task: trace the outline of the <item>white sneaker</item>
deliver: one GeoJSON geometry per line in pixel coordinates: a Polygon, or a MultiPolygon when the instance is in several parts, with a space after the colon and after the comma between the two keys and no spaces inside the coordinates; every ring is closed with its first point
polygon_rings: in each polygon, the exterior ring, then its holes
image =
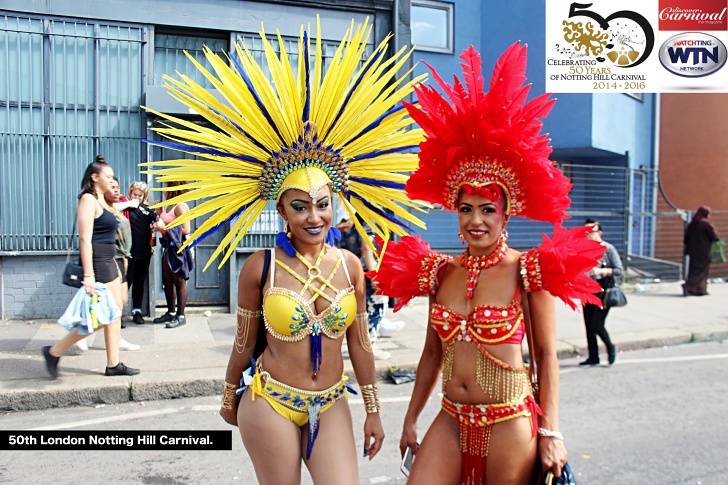
{"type": "Polygon", "coordinates": [[[139,350],[140,346],[136,344],[131,343],[122,338],[119,342],[119,349],[121,350],[132,351],[139,350]]]}
{"type": "Polygon", "coordinates": [[[377,347],[373,347],[372,350],[373,355],[375,360],[387,360],[391,358],[391,353],[387,351],[381,349],[377,347]]]}
{"type": "Polygon", "coordinates": [[[385,318],[382,318],[379,328],[379,335],[387,335],[395,332],[400,330],[405,327],[405,322],[399,320],[395,321],[391,321],[385,318]]]}
{"type": "Polygon", "coordinates": [[[87,341],[85,337],[77,342],[75,344],[76,347],[83,352],[87,351],[89,350],[89,346],[87,341]]]}

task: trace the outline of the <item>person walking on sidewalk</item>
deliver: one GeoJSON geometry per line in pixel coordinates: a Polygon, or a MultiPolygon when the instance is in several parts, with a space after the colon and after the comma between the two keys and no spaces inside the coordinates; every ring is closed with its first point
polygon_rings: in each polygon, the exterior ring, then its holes
{"type": "MultiPolygon", "coordinates": [[[[162,257],[162,269],[163,285],[167,306],[167,312],[163,315],[154,319],[153,323],[166,323],[166,328],[176,328],[186,324],[185,310],[188,296],[187,282],[190,272],[194,266],[191,250],[187,249],[180,253],[178,251],[190,233],[191,226],[189,221],[170,229],[166,227],[176,219],[189,211],[188,205],[183,202],[163,207],[154,226],[155,230],[163,233],[162,244],[164,249],[162,257]]],[[[184,186],[184,182],[167,182],[166,187],[173,190],[165,191],[165,198],[168,202],[172,199],[186,194],[187,190],[179,187],[184,186]]]]}
{"type": "MultiPolygon", "coordinates": [[[[83,177],[77,210],[77,222],[80,244],[80,257],[84,272],[83,287],[89,294],[95,293],[97,283],[103,283],[108,291],[112,294],[117,306],[121,308],[120,272],[114,259],[116,253],[115,242],[117,222],[112,209],[105,201],[104,194],[111,189],[114,176],[112,168],[103,161],[95,161],[88,165],[83,177]]],[[[128,367],[119,360],[120,317],[111,323],[103,326],[105,339],[107,360],[105,375],[110,376],[139,374],[140,370],[128,367]]],[[[76,327],[54,345],[43,347],[43,354],[49,374],[54,378],[58,377],[58,366],[60,358],[71,346],[88,335],[88,330],[81,327],[76,327]]]]}
{"type": "MultiPolygon", "coordinates": [[[[115,259],[121,276],[121,292],[122,300],[120,308],[122,310],[121,327],[123,330],[126,326],[123,320],[123,310],[128,300],[128,292],[127,275],[128,261],[131,255],[131,229],[129,221],[124,215],[122,211],[131,203],[121,196],[118,178],[114,177],[110,190],[105,193],[105,201],[112,209],[118,223],[115,243],[116,249],[115,259]]],[[[119,343],[120,349],[131,351],[139,350],[140,346],[132,343],[121,337],[119,343]]]]}
{"type": "MultiPolygon", "coordinates": [[[[160,130],[173,141],[152,142],[198,156],[174,161],[174,168],[157,161],[164,180],[191,180],[189,201],[197,196],[208,200],[190,209],[188,218],[210,215],[186,243],[193,244],[229,223],[230,231],[207,264],[223,252],[222,265],[272,200],[285,224],[272,249],[259,251],[247,257],[238,279],[237,328],[225,377],[220,413],[225,421],[238,427],[260,484],[300,484],[302,461],[316,484],[358,485],[357,455],[372,458],[380,451],[384,437],[374,363],[368,331],[364,274],[358,257],[333,245],[339,231],[332,227],[334,199],[379,235],[404,234],[404,221],[423,226],[408,210],[419,206],[406,199],[401,186],[417,162],[410,148],[421,141],[420,130],[407,130],[412,121],[398,104],[422,78],[395,81],[396,72],[409,55],[404,49],[390,57],[386,41],[373,48],[365,66],[359,62],[372,34],[366,22],[346,33],[334,61],[325,72],[320,33],[314,42],[304,30],[297,45],[298,75],[293,75],[291,60],[281,44],[280,57],[268,56],[264,67],[256,63],[241,40],[233,64],[208,50],[206,56],[216,73],[205,73],[234,104],[221,103],[213,97],[199,97],[202,88],[189,78],[175,83],[181,100],[221,131],[187,123],[184,128],[160,130]],[[354,390],[344,372],[343,335],[367,412],[364,422],[364,443],[355,444],[351,412],[345,395],[354,390]]],[[[364,244],[371,244],[361,224],[357,228],[364,244]]],[[[273,49],[264,35],[260,37],[267,50],[273,49]]]]}
{"type": "Polygon", "coordinates": [[[689,256],[688,274],[683,289],[683,296],[693,295],[698,296],[707,295],[707,283],[711,259],[711,244],[720,238],[710,219],[711,208],[706,206],[701,206],[695,213],[685,232],[684,239],[684,253],[689,256]]]}
{"type": "Polygon", "coordinates": [[[433,484],[530,483],[537,459],[557,476],[567,473],[567,454],[559,428],[559,367],[556,349],[554,294],[575,307],[574,297],[598,302],[591,293],[599,287],[584,274],[604,251],[599,245],[586,239],[586,228],[563,229],[560,224],[569,205],[569,181],[548,158],[551,148],[539,131],[553,101],[542,95],[525,104],[529,87],[523,86],[527,48],[515,43],[496,62],[488,94],[483,92],[480,55],[470,46],[461,56],[465,81],[449,86],[430,68],[450,102],[433,87],[421,85],[415,89],[419,105],[404,104],[415,121],[425,129],[426,141],[420,144],[418,169],[410,176],[405,188],[409,198],[426,201],[457,213],[464,253],[456,258],[434,252],[417,236],[389,243],[377,273],[372,273],[383,294],[397,298],[395,312],[416,295],[430,295],[429,317],[425,346],[418,365],[413,393],[404,420],[400,446],[403,456],[408,448],[415,454],[408,484],[433,484]],[[554,236],[535,249],[523,254],[507,246],[507,222],[515,215],[555,224],[554,236]],[[442,373],[442,408],[419,445],[416,423],[442,373]],[[521,341],[527,337],[535,371],[524,366],[521,341]],[[539,396],[533,388],[530,376],[537,377],[539,396]]]}
{"type": "MultiPolygon", "coordinates": [[[[615,364],[616,356],[616,347],[612,342],[606,327],[606,319],[609,312],[609,307],[589,303],[585,303],[583,311],[583,317],[585,325],[588,353],[588,358],[578,364],[582,366],[596,366],[600,364],[597,335],[606,346],[609,365],[615,364]]],[[[598,282],[602,290],[598,295],[601,302],[604,289],[608,288],[620,281],[624,270],[619,254],[614,246],[601,238],[603,233],[600,222],[587,218],[586,225],[590,230],[588,238],[597,242],[607,248],[597,266],[591,269],[588,274],[591,278],[598,282]]]]}

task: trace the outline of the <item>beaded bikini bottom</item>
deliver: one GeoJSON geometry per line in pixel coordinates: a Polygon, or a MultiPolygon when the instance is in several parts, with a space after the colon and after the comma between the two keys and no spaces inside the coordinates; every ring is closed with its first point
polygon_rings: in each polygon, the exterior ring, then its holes
{"type": "Polygon", "coordinates": [[[538,415],[541,415],[541,409],[531,395],[528,369],[512,367],[491,355],[482,345],[478,345],[476,365],[476,381],[478,385],[497,404],[464,404],[454,403],[446,397],[446,388],[453,372],[455,342],[451,342],[445,350],[442,383],[443,395],[442,409],[455,418],[460,426],[461,476],[461,483],[472,485],[482,483],[492,428],[494,424],[524,416],[532,416],[532,427],[535,437],[538,429],[538,415]]]}
{"type": "Polygon", "coordinates": [[[497,423],[510,420],[522,416],[532,416],[532,426],[535,436],[538,429],[538,420],[537,416],[542,414],[540,408],[531,395],[527,395],[515,401],[493,404],[462,404],[453,402],[444,396],[442,402],[442,409],[458,421],[460,429],[461,473],[460,483],[467,485],[482,484],[488,452],[492,426],[497,423]]]}
{"type": "Polygon", "coordinates": [[[277,413],[291,421],[299,427],[307,425],[308,433],[308,442],[306,459],[310,459],[311,453],[318,433],[320,421],[320,415],[340,399],[346,396],[346,392],[357,394],[353,387],[348,382],[348,378],[344,374],[338,383],[324,390],[318,391],[311,391],[299,389],[278,381],[262,368],[262,358],[259,358],[250,369],[245,371],[243,379],[250,384],[252,392],[251,400],[255,400],[256,395],[265,399],[277,413]]]}

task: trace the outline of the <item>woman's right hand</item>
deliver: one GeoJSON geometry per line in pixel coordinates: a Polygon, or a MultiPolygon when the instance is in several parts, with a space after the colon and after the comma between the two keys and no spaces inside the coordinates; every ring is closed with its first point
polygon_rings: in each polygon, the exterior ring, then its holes
{"type": "Polygon", "coordinates": [[[94,294],[96,289],[95,286],[95,277],[93,276],[84,276],[82,283],[84,288],[88,294],[94,294]]]}
{"type": "Polygon", "coordinates": [[[404,457],[405,452],[408,447],[412,449],[413,456],[416,455],[418,448],[417,431],[417,427],[416,422],[408,422],[406,419],[405,421],[400,442],[400,448],[401,456],[404,457]]]}
{"type": "Polygon", "coordinates": [[[220,408],[219,412],[220,416],[224,419],[225,422],[234,426],[238,426],[237,419],[237,407],[233,409],[226,409],[220,408]]]}

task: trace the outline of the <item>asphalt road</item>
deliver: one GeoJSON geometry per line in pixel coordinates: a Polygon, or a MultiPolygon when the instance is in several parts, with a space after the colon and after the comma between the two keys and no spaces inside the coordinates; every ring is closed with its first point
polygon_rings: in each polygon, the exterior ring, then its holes
{"type": "MultiPolygon", "coordinates": [[[[566,438],[572,466],[580,484],[680,484],[703,485],[728,483],[728,366],[728,345],[719,343],[707,343],[623,353],[616,366],[584,369],[576,367],[577,360],[562,362],[561,428],[566,438]]],[[[0,460],[0,482],[9,483],[241,484],[256,483],[251,464],[235,431],[232,451],[3,451],[0,460]]],[[[202,398],[3,414],[0,418],[0,429],[127,430],[229,430],[217,415],[218,401],[213,397],[202,398]]],[[[371,462],[360,459],[359,471],[362,484],[402,484],[406,480],[399,470],[398,440],[401,422],[412,388],[412,383],[400,385],[380,385],[386,437],[384,450],[371,462]]],[[[361,440],[364,411],[360,400],[353,398],[351,402],[358,445],[361,440]]],[[[425,430],[439,409],[439,399],[436,394],[431,399],[420,421],[420,429],[425,430]]],[[[312,483],[305,472],[302,483],[312,483]]]]}

